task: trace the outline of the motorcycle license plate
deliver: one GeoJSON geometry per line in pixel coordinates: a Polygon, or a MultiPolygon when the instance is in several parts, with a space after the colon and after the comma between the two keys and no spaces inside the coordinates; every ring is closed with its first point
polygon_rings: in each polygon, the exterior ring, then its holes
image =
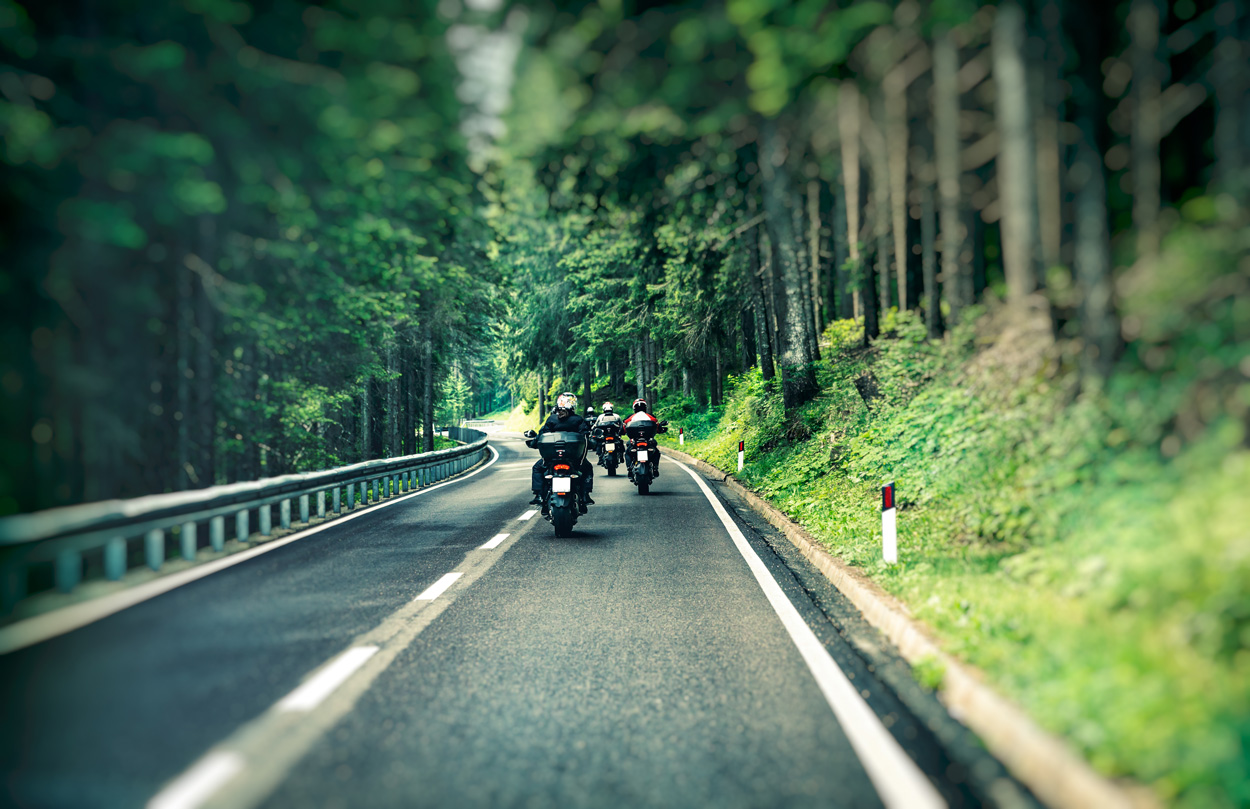
{"type": "Polygon", "coordinates": [[[615,444],[610,442],[605,444],[605,451],[612,452],[615,448],[615,444]]]}
{"type": "Polygon", "coordinates": [[[553,479],[553,492],[560,494],[567,494],[571,492],[572,480],[568,477],[557,477],[553,479]]]}
{"type": "Polygon", "coordinates": [[[639,450],[637,453],[637,460],[640,462],[644,462],[648,461],[648,450],[639,450]]]}

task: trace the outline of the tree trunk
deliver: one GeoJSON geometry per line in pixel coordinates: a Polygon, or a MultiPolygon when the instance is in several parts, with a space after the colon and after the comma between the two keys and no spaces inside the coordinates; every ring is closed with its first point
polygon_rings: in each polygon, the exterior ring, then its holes
{"type": "Polygon", "coordinates": [[[371,378],[367,377],[362,381],[360,394],[359,407],[360,442],[359,453],[361,461],[372,460],[370,453],[371,447],[371,411],[370,406],[371,378]]]}
{"type": "Polygon", "coordinates": [[[1064,173],[1066,169],[1065,148],[1060,139],[1060,123],[1065,100],[1063,68],[1064,53],[1061,36],[1059,6],[1055,0],[1043,0],[1039,15],[1044,24],[1045,55],[1034,72],[1034,112],[1037,152],[1039,246],[1041,263],[1039,280],[1044,283],[1046,270],[1063,262],[1062,254],[1064,217],[1063,202],[1064,173]]]}
{"type": "Polygon", "coordinates": [[[1245,206],[1250,188],[1250,77],[1245,67],[1250,58],[1250,17],[1240,0],[1220,0],[1215,9],[1216,41],[1211,79],[1214,89],[1216,111],[1214,139],[1215,166],[1213,175],[1220,187],[1230,192],[1245,206]]]}
{"type": "Polygon", "coordinates": [[[583,361],[582,368],[584,399],[582,407],[583,411],[588,406],[593,406],[593,390],[592,365],[589,359],[583,361]]]}
{"type": "Polygon", "coordinates": [[[803,315],[807,321],[806,333],[809,341],[807,352],[814,358],[818,357],[816,317],[812,304],[813,300],[812,270],[809,260],[810,255],[804,234],[804,211],[803,197],[796,191],[790,199],[793,233],[796,240],[794,247],[800,292],[800,300],[803,315]]]}
{"type": "Polygon", "coordinates": [[[422,337],[422,381],[423,385],[422,406],[422,451],[434,451],[434,373],[432,329],[428,321],[423,326],[422,337]]]}
{"type": "Polygon", "coordinates": [[[770,238],[774,243],[774,255],[779,265],[779,278],[783,293],[784,311],[778,311],[778,321],[782,324],[783,334],[780,349],[783,395],[783,405],[788,411],[811,399],[818,391],[811,352],[810,318],[803,295],[798,261],[795,251],[796,240],[790,228],[792,220],[786,208],[789,197],[786,178],[780,170],[784,165],[785,146],[774,122],[766,120],[762,128],[761,180],[770,238]]]}
{"type": "MultiPolygon", "coordinates": [[[[888,163],[885,139],[873,118],[863,120],[863,133],[870,160],[870,171],[872,218],[875,241],[878,307],[877,312],[879,320],[888,312],[891,304],[890,237],[891,220],[888,163]]],[[[877,112],[877,121],[881,116],[881,103],[878,99],[873,105],[877,112]]]]}
{"type": "Polygon", "coordinates": [[[848,269],[846,265],[849,257],[848,240],[848,222],[847,193],[845,188],[834,188],[834,218],[832,224],[834,239],[834,288],[836,311],[836,318],[847,319],[854,317],[854,309],[852,305],[848,269]]]}
{"type": "Polygon", "coordinates": [[[191,378],[194,373],[191,367],[191,336],[193,315],[192,270],[180,261],[177,267],[177,281],[176,320],[177,324],[176,397],[177,410],[174,415],[177,434],[177,469],[176,473],[177,489],[184,490],[191,487],[193,473],[190,431],[192,415],[191,398],[191,378]]]}
{"type": "Polygon", "coordinates": [[[889,188],[894,255],[897,276],[898,306],[900,312],[910,309],[907,275],[908,252],[907,235],[907,190],[909,133],[907,123],[906,75],[904,65],[900,64],[889,72],[883,82],[884,98],[886,153],[889,175],[889,188]]]}
{"type": "Polygon", "coordinates": [[[937,280],[937,266],[935,245],[936,231],[934,191],[932,186],[926,182],[921,189],[922,201],[921,223],[922,267],[926,325],[929,339],[941,338],[942,333],[940,302],[940,292],[937,280]]]}
{"type": "Polygon", "coordinates": [[[1160,98],[1165,68],[1160,52],[1160,8],[1157,0],[1133,0],[1127,22],[1130,35],[1130,58],[1132,65],[1132,89],[1134,108],[1131,143],[1133,201],[1132,218],[1136,236],[1137,258],[1153,263],[1158,257],[1160,237],[1158,226],[1161,192],[1161,173],[1159,151],[1161,137],[1160,98]]]}
{"type": "Polygon", "coordinates": [[[776,376],[768,326],[769,314],[764,295],[763,284],[760,277],[763,270],[761,261],[760,238],[759,228],[752,228],[748,234],[747,252],[748,260],[746,268],[748,288],[754,313],[755,339],[763,380],[770,380],[776,376]]]}
{"type": "Polygon", "coordinates": [[[808,236],[809,258],[811,277],[812,304],[814,333],[817,338],[814,355],[819,360],[819,336],[823,333],[825,322],[821,290],[822,262],[821,242],[820,183],[812,178],[807,185],[807,218],[809,230],[808,236]]]}
{"type": "Polygon", "coordinates": [[[999,6],[994,20],[992,48],[994,81],[996,86],[996,121],[1000,138],[998,185],[1001,213],[1002,255],[1008,303],[1017,304],[1037,289],[1037,213],[1036,156],[1032,124],[1029,118],[1029,92],[1023,52],[1026,45],[1024,12],[1014,0],[1009,0],[999,6]]]}
{"type": "Polygon", "coordinates": [[[1085,15],[1074,10],[1069,26],[1078,60],[1078,69],[1070,78],[1072,85],[1072,113],[1078,136],[1070,178],[1074,181],[1076,244],[1074,266],[1080,304],[1080,320],[1084,349],[1082,365],[1087,374],[1105,378],[1110,373],[1119,344],[1119,329],[1113,306],[1113,284],[1110,237],[1103,158],[1108,144],[1107,114],[1100,63],[1106,25],[1102,14],[1085,15]]]}
{"type": "Polygon", "coordinates": [[[951,32],[945,31],[936,33],[933,45],[933,68],[934,80],[933,103],[935,158],[938,187],[942,289],[946,292],[952,322],[958,322],[959,314],[970,302],[966,297],[965,272],[960,260],[964,245],[963,225],[960,214],[960,157],[961,143],[959,131],[958,49],[951,32]]]}
{"type": "Polygon", "coordinates": [[[861,293],[860,297],[863,313],[864,331],[863,344],[867,346],[880,335],[880,326],[877,308],[877,296],[874,290],[874,274],[869,256],[865,256],[862,266],[863,270],[860,283],[861,287],[861,293]]]}
{"type": "MultiPolygon", "coordinates": [[[[858,89],[853,81],[842,81],[838,105],[838,123],[841,142],[841,155],[845,193],[844,209],[846,213],[848,257],[853,267],[858,268],[861,262],[859,243],[860,215],[860,159],[859,155],[861,106],[858,89]]],[[[859,297],[862,286],[851,284],[852,317],[859,318],[861,307],[859,297]]]]}

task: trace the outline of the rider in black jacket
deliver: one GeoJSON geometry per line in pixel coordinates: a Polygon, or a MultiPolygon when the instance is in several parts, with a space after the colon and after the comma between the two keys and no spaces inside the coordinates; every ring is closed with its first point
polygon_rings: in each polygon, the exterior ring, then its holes
{"type": "MultiPolygon", "coordinates": [[[[557,399],[556,407],[540,429],[538,433],[565,432],[578,432],[589,436],[590,424],[576,413],[576,396],[571,393],[563,393],[557,399]]],[[[542,496],[548,483],[545,477],[546,466],[541,456],[532,467],[532,490],[535,497],[529,502],[533,505],[543,505],[545,515],[547,507],[542,496]]],[[[593,486],[593,468],[586,459],[582,459],[580,470],[581,482],[580,503],[583,514],[585,505],[593,505],[595,501],[589,496],[593,486]]]]}

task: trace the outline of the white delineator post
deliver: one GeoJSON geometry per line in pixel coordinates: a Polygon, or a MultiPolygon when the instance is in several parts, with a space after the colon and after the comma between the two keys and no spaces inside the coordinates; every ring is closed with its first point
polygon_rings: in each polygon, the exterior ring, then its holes
{"type": "Polygon", "coordinates": [[[738,472],[742,472],[744,465],[744,441],[740,440],[739,442],[738,459],[738,472]]]}
{"type": "Polygon", "coordinates": [[[893,564],[897,562],[896,509],[895,504],[895,482],[890,482],[882,487],[882,517],[883,539],[883,559],[888,564],[893,564]]]}
{"type": "Polygon", "coordinates": [[[679,445],[684,446],[684,428],[679,426],[679,445]]]}

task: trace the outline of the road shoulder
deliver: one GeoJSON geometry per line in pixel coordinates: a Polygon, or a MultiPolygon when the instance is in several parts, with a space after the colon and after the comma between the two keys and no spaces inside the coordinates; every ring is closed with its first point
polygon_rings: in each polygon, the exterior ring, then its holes
{"type": "Polygon", "coordinates": [[[803,528],[725,472],[683,452],[664,446],[662,452],[695,468],[707,479],[738,521],[748,527],[783,560],[851,646],[876,669],[876,673],[965,770],[973,790],[1001,806],[1027,806],[1033,801],[1005,776],[1007,771],[1045,804],[1060,809],[1148,809],[1159,805],[1145,788],[1116,783],[1100,775],[1060,739],[1044,731],[1017,706],[983,683],[982,674],[945,653],[925,626],[910,616],[905,606],[877,586],[870,578],[825,551],[803,528]],[[942,685],[936,696],[921,686],[910,672],[913,666],[938,667],[943,671],[942,685]]]}

